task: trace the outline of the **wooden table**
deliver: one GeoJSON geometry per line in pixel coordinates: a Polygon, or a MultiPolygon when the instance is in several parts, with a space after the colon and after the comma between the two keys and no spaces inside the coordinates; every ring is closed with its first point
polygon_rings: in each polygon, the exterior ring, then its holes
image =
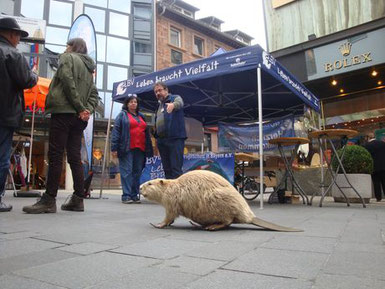
{"type": "MultiPolygon", "coordinates": [[[[321,198],[319,206],[322,207],[322,203],[324,198],[331,189],[335,183],[337,187],[346,200],[347,206],[350,206],[349,200],[341,188],[336,182],[337,175],[340,169],[341,169],[349,186],[346,188],[352,188],[357,195],[360,199],[364,207],[366,207],[365,203],[363,199],[356,189],[352,186],[348,178],[347,178],[345,169],[344,169],[342,161],[343,161],[344,154],[348,139],[357,135],[359,133],[355,130],[345,129],[324,129],[326,130],[315,131],[309,132],[309,137],[317,139],[321,150],[321,155],[326,161],[328,168],[326,173],[330,173],[332,177],[332,182],[328,185],[324,185],[323,175],[321,181],[321,198]],[[332,150],[333,155],[331,160],[328,159],[325,152],[329,143],[332,150]],[[336,146],[333,144],[333,140],[340,140],[341,157],[338,155],[336,146]],[[338,166],[334,171],[332,167],[332,161],[336,158],[338,162],[338,166]],[[327,187],[326,191],[323,190],[327,187]]],[[[314,196],[314,192],[311,198],[311,203],[314,196]]]]}
{"type": "MultiPolygon", "coordinates": [[[[277,145],[280,153],[285,165],[286,170],[284,175],[281,179],[279,183],[272,194],[270,195],[269,199],[269,203],[272,203],[272,198],[278,191],[283,182],[286,181],[287,177],[290,177],[293,185],[293,189],[296,188],[303,201],[303,204],[311,204],[308,199],[307,195],[296,180],[292,168],[292,164],[296,156],[297,151],[300,145],[305,144],[310,142],[309,138],[293,137],[282,137],[273,139],[269,140],[270,145],[271,144],[277,145]],[[292,149],[290,160],[285,154],[283,148],[285,146],[294,146],[293,151],[292,149]]],[[[294,189],[293,192],[294,194],[294,189]]]]}

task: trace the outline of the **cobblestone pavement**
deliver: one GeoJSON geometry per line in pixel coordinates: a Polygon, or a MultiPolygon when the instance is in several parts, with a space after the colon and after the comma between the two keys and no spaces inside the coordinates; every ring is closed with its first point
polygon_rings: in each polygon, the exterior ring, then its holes
{"type": "Polygon", "coordinates": [[[8,192],[3,201],[13,205],[13,211],[0,214],[0,285],[2,289],[14,288],[21,289],[106,288],[110,289],[125,288],[248,288],[282,288],[289,289],[316,288],[385,289],[385,201],[378,203],[373,200],[365,209],[357,203],[348,208],[345,204],[337,204],[327,199],[323,207],[288,204],[265,205],[262,211],[257,200],[249,203],[258,217],[283,225],[305,229],[300,233],[287,233],[266,231],[250,225],[235,225],[226,230],[209,232],[193,228],[185,218],[178,218],[170,228],[160,230],[149,226],[150,222],[156,223],[162,220],[165,210],[160,206],[143,200],[141,204],[121,204],[119,192],[104,192],[103,199],[85,200],[86,212],[61,212],[60,207],[69,192],[60,192],[58,199],[58,210],[57,214],[30,215],[22,213],[22,206],[31,204],[36,200],[32,198],[15,198],[8,192]]]}

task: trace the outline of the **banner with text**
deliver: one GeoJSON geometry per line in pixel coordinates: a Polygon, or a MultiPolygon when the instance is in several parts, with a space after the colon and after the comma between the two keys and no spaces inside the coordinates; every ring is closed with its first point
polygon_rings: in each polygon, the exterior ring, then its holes
{"type": "MultiPolygon", "coordinates": [[[[259,124],[247,125],[242,125],[219,123],[218,128],[219,129],[218,133],[219,151],[224,152],[259,152],[259,124]]],[[[274,139],[280,137],[295,137],[294,126],[294,116],[291,116],[272,121],[263,125],[263,150],[272,150],[277,147],[268,143],[269,139],[274,139]]]]}
{"type": "MultiPolygon", "coordinates": [[[[184,163],[182,169],[184,173],[193,170],[201,169],[202,170],[209,170],[219,174],[233,184],[234,180],[234,153],[223,153],[221,154],[207,153],[205,154],[190,154],[184,155],[184,163]]],[[[145,167],[142,173],[140,181],[141,184],[149,180],[159,178],[165,178],[160,156],[154,156],[156,157],[147,158],[145,167]]]]}

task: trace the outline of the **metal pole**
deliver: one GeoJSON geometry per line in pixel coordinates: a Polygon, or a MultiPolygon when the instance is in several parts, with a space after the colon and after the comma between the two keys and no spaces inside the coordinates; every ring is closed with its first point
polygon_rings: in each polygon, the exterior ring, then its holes
{"type": "Polygon", "coordinates": [[[110,115],[108,121],[106,137],[103,159],[102,169],[101,182],[100,193],[99,198],[102,198],[102,194],[104,181],[104,173],[105,171],[107,150],[109,141],[110,128],[112,115],[113,109],[113,105],[114,103],[112,99],[111,100],[111,106],[110,115]]]}
{"type": "Polygon", "coordinates": [[[36,105],[37,93],[36,93],[34,98],[33,111],[32,117],[31,132],[30,142],[29,155],[28,167],[27,178],[27,187],[29,186],[30,178],[31,163],[32,153],[33,141],[34,129],[34,125],[35,113],[36,105]]]}
{"type": "Polygon", "coordinates": [[[263,205],[264,201],[263,200],[264,194],[263,190],[264,184],[264,179],[263,158],[263,133],[262,112],[262,97],[261,76],[261,68],[260,63],[257,69],[257,73],[258,95],[258,107],[259,129],[259,154],[260,176],[260,209],[263,209],[263,205]]]}

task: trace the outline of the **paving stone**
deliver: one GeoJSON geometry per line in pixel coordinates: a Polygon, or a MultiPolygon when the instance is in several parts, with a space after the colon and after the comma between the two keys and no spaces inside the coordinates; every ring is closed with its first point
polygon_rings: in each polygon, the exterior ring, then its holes
{"type": "Polygon", "coordinates": [[[1,288],[4,289],[65,289],[67,288],[57,286],[43,282],[35,280],[28,278],[24,278],[19,276],[9,275],[2,275],[0,276],[0,280],[1,288]]]}
{"type": "Polygon", "coordinates": [[[87,255],[96,253],[113,249],[117,248],[117,246],[112,246],[110,245],[88,242],[86,243],[81,243],[58,248],[58,250],[74,253],[82,255],[87,255]]]}
{"type": "Polygon", "coordinates": [[[312,282],[304,280],[267,276],[256,274],[223,270],[218,270],[212,273],[186,285],[183,289],[199,289],[203,288],[208,289],[261,289],[308,289],[312,288],[312,282]]]}
{"type": "Polygon", "coordinates": [[[348,253],[351,252],[364,252],[381,253],[385,253],[385,246],[382,244],[366,244],[354,242],[338,242],[334,250],[348,253]]]}
{"type": "Polygon", "coordinates": [[[287,277],[298,278],[310,280],[315,278],[325,262],[328,258],[328,254],[310,252],[290,251],[271,249],[258,248],[258,249],[241,256],[223,267],[225,269],[233,270],[256,273],[278,276],[287,277]]]}
{"type": "Polygon", "coordinates": [[[325,273],[341,275],[361,276],[375,278],[385,280],[384,267],[385,254],[377,252],[353,252],[355,251],[345,252],[338,251],[333,253],[329,259],[323,270],[325,273]]]}
{"type": "Polygon", "coordinates": [[[198,276],[179,272],[170,268],[158,269],[160,268],[144,268],[142,269],[137,269],[132,271],[118,279],[110,280],[88,288],[87,289],[133,289],[150,289],[154,288],[159,289],[178,289],[183,287],[183,285],[191,282],[199,278],[198,276]]]}
{"type": "Polygon", "coordinates": [[[283,250],[302,251],[324,253],[330,253],[332,252],[337,241],[337,239],[330,238],[312,237],[301,236],[287,235],[280,235],[262,245],[261,247],[266,248],[279,249],[283,250]]]}
{"type": "Polygon", "coordinates": [[[207,244],[206,242],[190,241],[178,239],[164,238],[158,238],[160,239],[151,240],[141,243],[128,246],[124,246],[110,251],[114,252],[154,258],[161,259],[170,259],[184,254],[190,251],[193,251],[207,244]]]}
{"type": "Polygon", "coordinates": [[[264,241],[249,242],[245,242],[237,241],[239,242],[229,241],[225,241],[208,244],[194,250],[187,252],[186,255],[191,256],[199,257],[216,260],[230,261],[254,249],[259,245],[267,241],[262,239],[264,241]]]}
{"type": "Polygon", "coordinates": [[[27,254],[34,252],[43,251],[47,249],[54,248],[58,248],[64,245],[52,242],[33,239],[31,237],[26,239],[14,240],[8,240],[1,243],[0,250],[0,259],[12,257],[27,254]]]}
{"type": "Polygon", "coordinates": [[[317,278],[313,288],[311,289],[331,289],[329,288],[338,289],[381,289],[385,288],[385,281],[369,278],[365,278],[365,276],[348,276],[340,275],[321,274],[317,278]]]}
{"type": "Polygon", "coordinates": [[[76,257],[78,255],[53,249],[47,249],[47,250],[30,253],[16,256],[12,256],[7,258],[0,259],[0,275],[27,268],[56,262],[62,260],[76,257]]]}
{"type": "Polygon", "coordinates": [[[166,260],[160,264],[155,267],[162,268],[172,268],[179,272],[189,273],[196,275],[206,275],[222,266],[227,263],[223,261],[212,260],[200,258],[184,256],[169,260],[166,260]]]}
{"type": "Polygon", "coordinates": [[[0,239],[7,240],[13,240],[22,239],[39,236],[40,234],[40,233],[25,231],[23,232],[15,232],[3,234],[0,234],[0,239]]]}
{"type": "Polygon", "coordinates": [[[128,274],[131,270],[155,264],[159,261],[151,259],[112,253],[104,253],[85,256],[81,256],[53,263],[22,270],[16,271],[13,273],[18,275],[69,288],[78,289],[93,285],[109,280],[114,280],[128,274]]]}

